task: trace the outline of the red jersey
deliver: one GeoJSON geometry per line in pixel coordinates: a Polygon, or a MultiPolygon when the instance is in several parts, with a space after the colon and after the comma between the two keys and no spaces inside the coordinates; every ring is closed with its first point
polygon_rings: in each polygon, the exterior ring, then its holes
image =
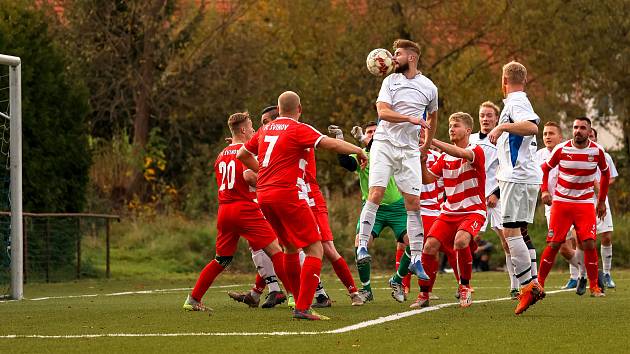
{"type": "Polygon", "coordinates": [[[469,146],[467,149],[473,152],[474,156],[473,162],[466,159],[453,157],[447,154],[442,154],[438,160],[429,168],[429,172],[438,177],[443,177],[446,201],[443,205],[442,210],[443,214],[458,215],[472,213],[480,214],[485,217],[486,213],[485,192],[485,158],[483,150],[480,146],[469,146]]]}
{"type": "Polygon", "coordinates": [[[609,168],[605,157],[605,153],[602,147],[596,143],[589,141],[587,147],[581,149],[573,146],[572,140],[559,144],[553,150],[549,159],[545,162],[550,169],[559,166],[558,173],[558,178],[554,194],[553,200],[576,203],[594,203],[594,184],[598,177],[598,168],[603,172],[609,168]]]}
{"type": "Polygon", "coordinates": [[[327,207],[325,199],[322,194],[316,179],[317,173],[315,154],[314,149],[308,149],[308,156],[306,166],[306,180],[305,178],[306,185],[306,189],[309,198],[308,202],[310,207],[312,208],[314,212],[327,212],[327,207]]]}
{"type": "Polygon", "coordinates": [[[251,202],[256,198],[255,189],[246,182],[243,177],[243,173],[246,169],[242,162],[235,157],[242,144],[238,144],[231,144],[224,149],[218,156],[215,162],[214,168],[218,189],[218,200],[220,204],[230,203],[240,201],[247,201],[251,202]]]}
{"type": "Polygon", "coordinates": [[[257,156],[260,168],[258,173],[257,192],[266,195],[273,194],[284,199],[291,195],[301,199],[308,200],[307,189],[305,178],[309,149],[314,148],[325,136],[309,125],[286,117],[279,117],[258,130],[256,134],[244,145],[246,150],[257,156]]]}
{"type": "MultiPolygon", "coordinates": [[[[427,184],[422,184],[420,197],[421,203],[421,211],[422,215],[435,216],[439,216],[441,207],[441,192],[444,186],[440,186],[442,179],[439,179],[434,182],[427,184]]],[[[440,156],[437,152],[429,149],[426,164],[428,169],[437,161],[440,156]]]]}

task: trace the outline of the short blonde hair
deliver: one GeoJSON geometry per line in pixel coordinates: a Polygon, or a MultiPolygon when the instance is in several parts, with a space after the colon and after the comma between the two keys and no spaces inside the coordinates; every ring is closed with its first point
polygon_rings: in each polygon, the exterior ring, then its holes
{"type": "Polygon", "coordinates": [[[527,70],[523,64],[513,61],[508,63],[503,66],[503,75],[507,80],[508,84],[525,84],[527,81],[527,70]]]}
{"type": "Polygon", "coordinates": [[[496,104],[490,101],[485,101],[480,105],[480,109],[485,107],[486,108],[490,108],[494,110],[496,116],[499,117],[501,109],[500,111],[500,109],[496,104]]]}
{"type": "Polygon", "coordinates": [[[468,128],[473,129],[474,127],[474,121],[471,115],[467,113],[463,112],[458,112],[451,114],[451,115],[448,120],[450,124],[451,121],[456,121],[464,123],[468,128]]]}
{"type": "Polygon", "coordinates": [[[239,112],[232,114],[228,119],[228,126],[231,132],[234,133],[242,123],[248,120],[250,120],[250,116],[248,112],[239,112]]]}

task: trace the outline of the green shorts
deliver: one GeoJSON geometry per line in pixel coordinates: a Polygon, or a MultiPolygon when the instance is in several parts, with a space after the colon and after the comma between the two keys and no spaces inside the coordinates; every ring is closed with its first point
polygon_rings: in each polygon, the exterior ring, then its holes
{"type": "MultiPolygon", "coordinates": [[[[401,200],[392,204],[380,206],[376,214],[376,219],[372,231],[372,236],[377,239],[385,227],[389,227],[393,230],[396,240],[402,243],[403,239],[406,234],[407,214],[404,204],[404,200],[402,198],[401,200]]],[[[360,220],[358,220],[356,230],[357,235],[359,231],[360,220]]]]}

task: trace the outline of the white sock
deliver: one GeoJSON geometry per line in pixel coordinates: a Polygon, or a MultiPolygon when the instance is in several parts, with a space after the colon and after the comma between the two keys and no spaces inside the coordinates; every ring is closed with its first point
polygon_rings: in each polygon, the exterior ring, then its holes
{"type": "Polygon", "coordinates": [[[512,261],[514,265],[516,277],[521,285],[525,285],[532,281],[531,268],[531,260],[529,252],[521,234],[517,236],[506,237],[506,241],[508,244],[512,261]]]}
{"type": "Polygon", "coordinates": [[[602,262],[602,268],[603,273],[608,274],[610,274],[611,267],[612,263],[612,244],[608,246],[601,245],[600,249],[602,262]]]}
{"type": "Polygon", "coordinates": [[[274,269],[273,264],[269,256],[262,250],[254,251],[250,249],[252,254],[252,259],[260,276],[264,279],[270,291],[281,291],[278,283],[277,276],[274,269]]]}
{"type": "Polygon", "coordinates": [[[419,210],[415,211],[411,211],[407,210],[407,232],[409,239],[409,246],[410,246],[412,262],[421,256],[423,247],[424,235],[423,223],[422,222],[421,213],[419,210]]]}
{"type": "Polygon", "coordinates": [[[537,283],[537,259],[536,250],[534,249],[528,249],[530,257],[531,267],[531,275],[535,282],[536,281],[537,283]]]}
{"type": "Polygon", "coordinates": [[[577,252],[575,252],[573,256],[569,261],[568,259],[569,265],[570,275],[571,279],[577,279],[579,275],[580,260],[579,260],[577,252]]]}
{"type": "Polygon", "coordinates": [[[328,296],[323,286],[320,281],[320,283],[318,283],[318,287],[316,289],[315,296],[322,295],[328,297],[328,296]]]}
{"type": "Polygon", "coordinates": [[[578,266],[579,272],[579,277],[582,278],[586,278],[586,270],[584,260],[584,255],[583,250],[582,250],[578,248],[576,250],[576,256],[578,260],[579,268],[578,266]]]}
{"type": "Polygon", "coordinates": [[[370,201],[366,201],[365,205],[364,205],[360,215],[359,234],[359,247],[367,248],[375,220],[379,205],[371,202],[370,201]]]}
{"type": "Polygon", "coordinates": [[[506,254],[505,256],[506,266],[505,266],[509,275],[510,281],[510,288],[513,289],[517,289],[519,288],[519,284],[517,279],[516,279],[514,271],[514,267],[510,254],[506,254]]]}

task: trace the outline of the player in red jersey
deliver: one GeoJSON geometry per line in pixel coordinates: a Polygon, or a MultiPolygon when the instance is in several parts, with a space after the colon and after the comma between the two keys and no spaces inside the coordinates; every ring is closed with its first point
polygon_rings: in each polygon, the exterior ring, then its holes
{"type": "MultiPolygon", "coordinates": [[[[309,151],[306,166],[306,182],[310,205],[317,222],[322,239],[322,244],[324,252],[324,256],[330,261],[336,274],[348,291],[351,301],[352,306],[360,306],[364,304],[363,298],[360,296],[349,268],[345,260],[338,252],[333,241],[334,238],[329,223],[327,206],[316,179],[316,162],[314,149],[308,149],[309,151]]],[[[317,299],[316,304],[321,304],[317,307],[331,307],[331,301],[326,295],[322,295],[323,299],[317,299]]]]}
{"type": "Polygon", "coordinates": [[[256,133],[239,151],[238,157],[249,168],[258,173],[257,190],[258,201],[265,216],[275,230],[286,249],[285,266],[289,283],[284,285],[297,299],[293,317],[300,319],[318,320],[326,318],[311,312],[310,308],[319,279],[323,249],[316,219],[308,203],[308,193],[305,179],[308,154],[307,149],[320,147],[345,154],[356,153],[363,164],[367,163],[367,157],[360,148],[346,142],[326,137],[310,126],[299,122],[302,111],[299,95],[288,90],[279,96],[278,103],[280,117],[260,129],[256,133]],[[307,256],[300,271],[298,248],[302,248],[307,256]]]}
{"type": "Polygon", "coordinates": [[[254,133],[248,113],[235,113],[228,118],[228,125],[232,134],[232,143],[221,152],[217,158],[214,167],[218,188],[218,202],[216,256],[202,271],[191,294],[187,298],[183,306],[186,311],[205,311],[209,309],[200,301],[216,277],[230,264],[237,247],[238,241],[241,236],[247,239],[253,250],[263,249],[273,263],[277,276],[286,284],[283,253],[273,230],[263,215],[258,205],[254,200],[256,196],[245,179],[251,178],[241,162],[236,157],[237,153],[242,146],[254,133]]]}
{"type": "Polygon", "coordinates": [[[540,266],[539,281],[543,287],[546,278],[552,267],[561,244],[565,242],[567,233],[572,225],[574,226],[578,240],[582,244],[584,251],[585,265],[590,285],[591,296],[596,297],[606,296],[598,285],[598,258],[596,248],[596,231],[597,217],[602,218],[606,215],[606,199],[609,185],[610,171],[605,157],[605,153],[602,147],[588,139],[591,128],[591,120],[584,117],[575,119],[573,126],[573,139],[557,145],[548,160],[542,166],[543,171],[542,200],[546,204],[551,200],[551,213],[547,238],[548,244],[543,253],[540,266]],[[559,165],[558,179],[553,198],[549,192],[547,183],[550,170],[559,165]],[[596,209],[594,205],[594,186],[598,168],[601,172],[601,176],[596,209]]]}
{"type": "MultiPolygon", "coordinates": [[[[465,307],[472,305],[472,294],[469,284],[472,273],[472,256],[470,248],[471,243],[485,221],[486,214],[485,191],[485,156],[482,148],[477,145],[469,146],[469,137],[473,128],[473,120],[469,114],[460,112],[452,114],[449,118],[449,135],[452,145],[433,139],[433,145],[444,152],[436,162],[428,169],[425,163],[421,164],[423,173],[423,182],[429,183],[441,177],[444,182],[446,200],[442,207],[442,211],[428,233],[422,256],[423,266],[433,281],[438,270],[438,261],[437,256],[441,247],[454,249],[460,280],[459,292],[460,306],[465,307]]],[[[420,294],[425,302],[421,301],[420,306],[428,305],[429,293],[425,292],[420,294]]]]}

